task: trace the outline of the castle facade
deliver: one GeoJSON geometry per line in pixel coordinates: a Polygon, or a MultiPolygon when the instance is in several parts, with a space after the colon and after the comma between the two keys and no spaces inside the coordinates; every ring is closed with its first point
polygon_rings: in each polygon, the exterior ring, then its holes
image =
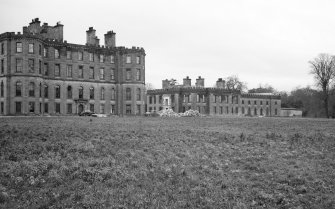
{"type": "Polygon", "coordinates": [[[176,113],[184,112],[191,109],[194,110],[198,110],[201,114],[223,116],[223,115],[256,116],[280,116],[281,104],[281,95],[256,93],[247,93],[249,94],[242,93],[238,90],[229,90],[225,88],[225,81],[220,78],[216,83],[216,88],[204,88],[204,78],[198,77],[194,86],[192,86],[190,77],[185,77],[182,85],[171,85],[168,79],[162,81],[162,89],[148,90],[147,93],[147,112],[153,112],[167,109],[171,109],[176,113]]]}
{"type": "Polygon", "coordinates": [[[104,36],[104,46],[99,45],[100,39],[95,35],[95,31],[91,26],[86,32],[86,45],[67,43],[63,38],[63,25],[58,23],[54,26],[49,26],[46,22],[42,25],[37,17],[27,26],[23,27],[23,33],[8,32],[0,34],[0,115],[41,114],[57,114],[66,115],[76,114],[86,110],[103,114],[132,115],[139,115],[145,113],[145,52],[143,48],[136,47],[128,48],[115,46],[115,35],[114,31],[108,31],[104,36]]]}

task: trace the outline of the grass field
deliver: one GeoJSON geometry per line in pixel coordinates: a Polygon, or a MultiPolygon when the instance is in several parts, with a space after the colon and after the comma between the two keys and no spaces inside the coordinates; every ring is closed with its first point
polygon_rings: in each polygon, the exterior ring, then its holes
{"type": "Polygon", "coordinates": [[[0,118],[0,208],[335,208],[335,120],[309,119],[265,118],[145,118],[138,117],[120,118],[58,117],[14,117],[12,118],[0,118]]]}

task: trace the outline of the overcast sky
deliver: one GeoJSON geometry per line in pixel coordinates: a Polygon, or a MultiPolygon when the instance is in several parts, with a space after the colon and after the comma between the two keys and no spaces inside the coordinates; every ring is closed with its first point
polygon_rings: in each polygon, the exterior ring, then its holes
{"type": "Polygon", "coordinates": [[[86,31],[91,25],[96,29],[98,37],[103,44],[103,35],[109,30],[116,32],[116,45],[130,47],[134,46],[143,47],[146,51],[146,82],[152,84],[156,88],[161,88],[161,80],[168,78],[176,78],[181,84],[183,77],[190,76],[194,85],[196,77],[201,76],[205,78],[205,86],[212,87],[218,78],[224,78],[231,75],[237,75],[241,80],[246,82],[249,89],[254,88],[262,84],[270,84],[276,89],[282,91],[289,91],[298,86],[303,87],[309,85],[313,86],[313,77],[309,73],[310,69],[307,62],[321,53],[335,54],[335,1],[319,0],[209,0],[205,1],[195,0],[111,0],[80,1],[60,0],[55,1],[39,0],[20,1],[6,0],[1,0],[0,27],[0,33],[22,31],[22,26],[29,24],[33,18],[39,17],[41,22],[46,22],[54,26],[58,20],[64,25],[64,39],[71,43],[85,44],[86,38],[86,31]]]}

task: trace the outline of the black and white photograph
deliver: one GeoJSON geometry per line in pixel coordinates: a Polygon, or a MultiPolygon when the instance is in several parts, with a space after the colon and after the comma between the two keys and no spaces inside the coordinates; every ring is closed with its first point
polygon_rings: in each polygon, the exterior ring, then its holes
{"type": "Polygon", "coordinates": [[[0,208],[7,209],[105,209],[129,209],[133,208],[174,209],[190,208],[245,209],[275,208],[282,209],[335,209],[335,1],[327,0],[152,0],[101,0],[91,1],[57,0],[0,0],[0,208]]]}

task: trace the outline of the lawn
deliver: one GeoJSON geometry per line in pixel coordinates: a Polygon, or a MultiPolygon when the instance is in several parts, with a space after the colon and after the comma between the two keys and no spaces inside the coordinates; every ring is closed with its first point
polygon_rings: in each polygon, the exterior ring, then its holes
{"type": "Polygon", "coordinates": [[[1,117],[0,122],[0,208],[335,208],[335,120],[317,119],[262,118],[171,118],[117,117],[101,118],[79,117],[1,117]]]}

